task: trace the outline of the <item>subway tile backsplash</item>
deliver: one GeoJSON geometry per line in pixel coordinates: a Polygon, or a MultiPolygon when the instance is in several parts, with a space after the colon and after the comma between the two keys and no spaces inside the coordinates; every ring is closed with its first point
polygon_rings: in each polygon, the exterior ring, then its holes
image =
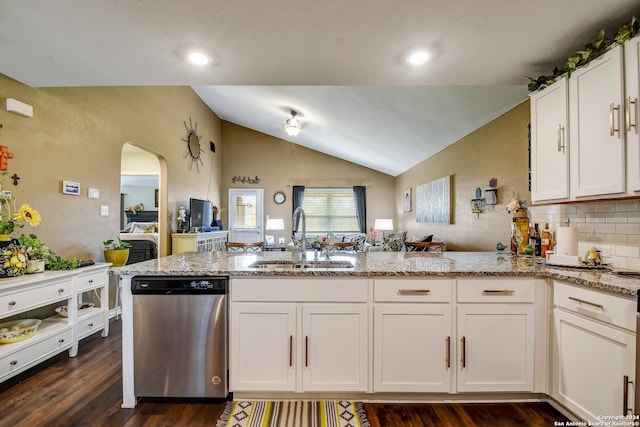
{"type": "Polygon", "coordinates": [[[583,202],[579,203],[538,206],[529,207],[529,215],[532,223],[538,223],[541,229],[547,222],[554,233],[558,226],[565,226],[568,220],[570,225],[578,228],[579,254],[584,257],[589,249],[594,247],[601,251],[605,262],[609,263],[616,267],[640,270],[640,198],[631,200],[583,202]]]}

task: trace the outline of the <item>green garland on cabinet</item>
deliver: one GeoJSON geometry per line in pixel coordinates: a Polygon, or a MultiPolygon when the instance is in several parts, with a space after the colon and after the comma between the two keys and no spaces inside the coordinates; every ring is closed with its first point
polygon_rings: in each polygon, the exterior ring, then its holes
{"type": "Polygon", "coordinates": [[[596,41],[585,45],[585,47],[569,57],[564,65],[559,67],[556,65],[551,76],[542,75],[536,78],[526,76],[529,80],[528,89],[531,92],[541,89],[555,82],[557,79],[566,74],[569,78],[572,72],[603,54],[614,43],[620,45],[634,37],[640,33],[640,24],[634,15],[631,21],[620,27],[615,35],[612,39],[606,39],[604,30],[599,31],[596,41]]]}

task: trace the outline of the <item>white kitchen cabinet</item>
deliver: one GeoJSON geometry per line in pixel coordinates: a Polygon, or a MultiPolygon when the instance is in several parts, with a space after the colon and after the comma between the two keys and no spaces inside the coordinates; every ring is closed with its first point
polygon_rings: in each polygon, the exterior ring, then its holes
{"type": "Polygon", "coordinates": [[[288,303],[271,303],[267,304],[251,303],[241,303],[232,305],[230,327],[230,360],[233,367],[230,371],[230,390],[255,390],[294,391],[296,384],[296,359],[297,353],[294,347],[298,339],[296,329],[296,304],[288,303]]]}
{"type": "Polygon", "coordinates": [[[452,291],[455,285],[455,280],[426,280],[383,279],[374,281],[374,392],[451,392],[452,374],[454,358],[453,353],[451,307],[452,291]]]}
{"type": "Polygon", "coordinates": [[[300,365],[303,369],[303,391],[366,391],[368,384],[368,323],[367,306],[363,304],[302,304],[302,333],[300,341],[302,348],[300,365]]]}
{"type": "Polygon", "coordinates": [[[555,282],[554,289],[552,368],[551,396],[582,418],[588,421],[598,422],[598,417],[605,414],[622,415],[625,407],[633,407],[633,387],[625,382],[625,378],[634,381],[635,365],[635,336],[631,328],[635,328],[635,301],[595,291],[555,282]]]}
{"type": "Polygon", "coordinates": [[[560,201],[569,199],[569,177],[568,114],[568,90],[567,77],[562,78],[547,88],[530,95],[531,123],[531,196],[533,202],[560,201]]]}
{"type": "Polygon", "coordinates": [[[530,392],[534,390],[534,379],[535,287],[536,281],[469,280],[458,281],[457,312],[458,365],[457,372],[457,392],[476,392],[513,391],[530,392]]]}
{"type": "Polygon", "coordinates": [[[622,46],[616,46],[588,64],[572,73],[569,79],[569,118],[570,176],[571,198],[581,199],[607,195],[616,196],[624,195],[626,182],[625,137],[623,118],[623,101],[624,91],[622,46]]]}
{"type": "Polygon", "coordinates": [[[625,43],[625,87],[626,91],[625,104],[625,124],[627,151],[627,175],[628,191],[630,195],[637,194],[640,190],[640,108],[640,35],[625,43]]]}
{"type": "Polygon", "coordinates": [[[255,391],[326,392],[337,391],[362,392],[367,391],[369,366],[368,285],[366,279],[314,279],[285,278],[281,279],[231,279],[230,328],[230,387],[232,392],[255,391]],[[343,299],[348,302],[337,302],[343,299]]]}

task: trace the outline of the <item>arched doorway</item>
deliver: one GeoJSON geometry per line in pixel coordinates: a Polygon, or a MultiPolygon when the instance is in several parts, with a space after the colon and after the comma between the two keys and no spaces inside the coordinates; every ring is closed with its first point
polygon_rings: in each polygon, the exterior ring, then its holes
{"type": "Polygon", "coordinates": [[[121,229],[126,229],[128,223],[132,222],[141,223],[151,223],[157,221],[158,229],[156,242],[158,256],[166,256],[168,252],[168,239],[169,233],[167,215],[167,185],[166,160],[159,154],[131,142],[123,144],[121,159],[121,229]]]}

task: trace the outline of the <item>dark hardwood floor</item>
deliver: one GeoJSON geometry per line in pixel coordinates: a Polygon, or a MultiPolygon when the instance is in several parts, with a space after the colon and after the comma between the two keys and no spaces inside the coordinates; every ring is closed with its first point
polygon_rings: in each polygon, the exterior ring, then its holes
{"type": "MultiPolygon", "coordinates": [[[[121,322],[112,320],[109,337],[102,339],[98,333],[80,342],[80,349],[77,358],[68,358],[66,351],[28,373],[0,384],[0,426],[56,427],[63,426],[215,426],[215,422],[222,411],[224,404],[215,402],[184,402],[142,401],[133,409],[122,409],[121,366],[121,322]]],[[[471,426],[553,426],[555,421],[566,421],[565,417],[547,403],[504,403],[496,404],[474,403],[396,404],[367,403],[365,408],[372,427],[471,426]]]]}

